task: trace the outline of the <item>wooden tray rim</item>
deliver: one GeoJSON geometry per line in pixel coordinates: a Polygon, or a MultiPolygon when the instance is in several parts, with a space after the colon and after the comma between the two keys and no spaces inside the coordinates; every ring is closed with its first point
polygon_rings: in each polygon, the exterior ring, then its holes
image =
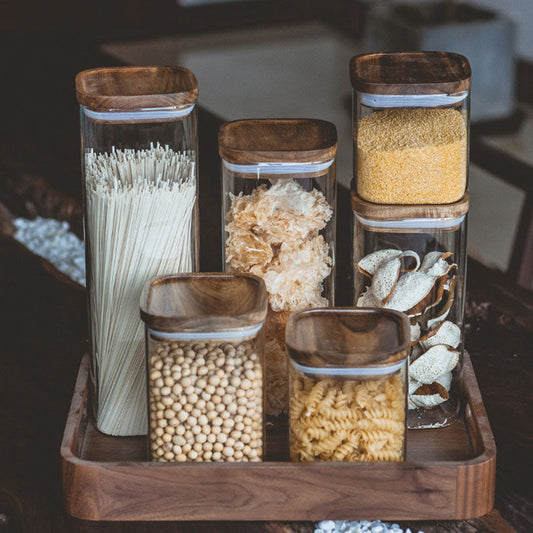
{"type": "MultiPolygon", "coordinates": [[[[332,473],[341,471],[360,472],[366,471],[374,473],[376,478],[381,474],[390,473],[391,468],[406,472],[428,467],[427,463],[420,461],[367,463],[326,463],[322,462],[310,463],[298,463],[277,461],[250,463],[181,463],[171,464],[146,461],[122,461],[96,462],[80,458],[72,451],[76,433],[81,423],[88,398],[87,382],[89,377],[89,355],[85,354],[82,359],[66,424],[61,446],[64,500],[67,511],[78,518],[89,520],[141,520],[137,517],[126,517],[100,516],[98,509],[90,508],[83,512],[66,497],[65,470],[70,466],[79,467],[90,477],[97,481],[99,470],[117,471],[125,473],[143,468],[162,468],[167,472],[186,469],[209,472],[219,472],[246,469],[249,473],[281,469],[285,472],[292,471],[296,472],[326,470],[332,473]]],[[[496,447],[486,411],[483,404],[477,381],[469,356],[465,353],[463,373],[470,387],[465,388],[467,403],[465,418],[471,420],[467,427],[481,436],[482,448],[476,457],[462,461],[431,461],[430,467],[457,473],[457,477],[462,477],[468,480],[468,484],[475,486],[477,482],[477,475],[481,476],[487,471],[492,480],[491,486],[485,487],[486,497],[484,502],[473,510],[464,509],[460,502],[456,502],[455,516],[438,517],[434,519],[467,519],[486,514],[492,509],[494,502],[494,487],[496,452],[496,447]]],[[[176,518],[163,517],[152,520],[176,520],[176,518]]],[[[199,520],[215,520],[212,518],[195,518],[199,520]]],[[[261,520],[265,518],[249,518],[253,520],[261,520]]],[[[386,519],[406,519],[382,517],[386,519]]],[[[476,440],[470,435],[472,443],[476,440]]],[[[224,519],[242,519],[229,517],[224,519]]],[[[188,517],[181,520],[195,519],[188,517]]]]}

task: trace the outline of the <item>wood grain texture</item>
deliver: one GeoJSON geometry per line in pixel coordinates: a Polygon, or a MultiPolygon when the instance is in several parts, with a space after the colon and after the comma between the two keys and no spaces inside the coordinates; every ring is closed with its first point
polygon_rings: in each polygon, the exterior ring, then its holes
{"type": "Polygon", "coordinates": [[[211,332],[231,328],[257,325],[265,320],[267,309],[267,295],[264,280],[252,274],[202,273],[193,274],[176,274],[158,277],[146,283],[141,298],[141,318],[149,328],[165,332],[211,332]]]}
{"type": "Polygon", "coordinates": [[[357,91],[374,94],[408,95],[423,94],[445,94],[461,92],[469,89],[471,84],[471,70],[468,60],[462,55],[446,52],[402,52],[400,53],[380,53],[362,54],[352,58],[350,64],[350,75],[353,88],[357,91]]]}
{"type": "Polygon", "coordinates": [[[67,511],[75,517],[91,520],[289,520],[352,519],[362,515],[369,519],[399,520],[462,519],[486,514],[493,506],[495,447],[468,357],[465,366],[468,404],[471,414],[464,422],[440,430],[408,432],[407,462],[402,463],[347,464],[343,463],[291,463],[287,461],[269,461],[261,463],[161,464],[139,461],[140,451],[144,446],[143,439],[132,440],[102,436],[106,440],[115,442],[114,460],[108,460],[108,446],[99,447],[100,460],[86,458],[100,437],[87,420],[89,359],[85,357],[81,365],[61,447],[64,500],[67,511]],[[433,447],[434,458],[428,461],[420,451],[433,447]],[[477,440],[471,445],[467,434],[475,435],[477,440]]]}
{"type": "Polygon", "coordinates": [[[392,205],[377,204],[363,200],[357,193],[356,184],[356,180],[352,178],[351,187],[351,201],[353,211],[358,215],[366,219],[374,221],[388,221],[401,220],[409,218],[434,218],[438,219],[442,218],[455,219],[467,213],[469,209],[469,204],[470,194],[468,190],[461,199],[454,203],[448,204],[392,205]]]}
{"type": "Polygon", "coordinates": [[[180,106],[196,102],[198,97],[198,84],[196,78],[192,72],[186,68],[174,66],[150,66],[146,67],[108,67],[85,70],[77,74],[75,81],[78,103],[94,111],[129,110],[144,108],[156,108],[180,106]]]}
{"type": "Polygon", "coordinates": [[[329,160],[335,157],[337,149],[337,136],[336,127],[330,122],[314,119],[251,119],[226,122],[219,128],[218,143],[220,156],[226,161],[236,164],[251,164],[263,162],[321,162],[329,160]]]}
{"type": "Polygon", "coordinates": [[[306,310],[294,313],[288,319],[286,331],[286,343],[290,358],[298,364],[315,368],[333,367],[342,368],[357,368],[363,366],[384,365],[393,364],[406,359],[411,349],[409,322],[407,315],[394,310],[371,308],[325,308],[306,310]]]}

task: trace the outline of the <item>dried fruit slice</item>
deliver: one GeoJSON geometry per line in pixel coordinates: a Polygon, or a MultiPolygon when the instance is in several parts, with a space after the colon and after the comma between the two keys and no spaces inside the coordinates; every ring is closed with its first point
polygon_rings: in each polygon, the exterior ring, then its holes
{"type": "Polygon", "coordinates": [[[427,329],[432,329],[437,324],[445,320],[449,313],[454,301],[454,294],[456,283],[456,279],[455,277],[446,283],[448,287],[444,286],[444,291],[441,299],[438,304],[431,307],[425,310],[423,315],[420,319],[421,325],[427,329]]]}
{"type": "Polygon", "coordinates": [[[402,255],[402,251],[394,249],[384,249],[369,254],[360,260],[357,265],[360,272],[369,277],[372,278],[383,263],[402,255]]]}
{"type": "Polygon", "coordinates": [[[441,385],[448,391],[450,390],[452,379],[452,373],[448,372],[439,377],[436,381],[436,383],[438,383],[441,385]]]}
{"type": "Polygon", "coordinates": [[[441,301],[444,293],[444,288],[447,282],[446,276],[435,278],[433,278],[434,282],[432,289],[429,292],[423,299],[411,308],[406,311],[406,314],[411,317],[419,316],[429,309],[434,307],[437,303],[441,301]]]}
{"type": "Polygon", "coordinates": [[[394,258],[382,264],[375,274],[372,280],[372,288],[374,296],[384,305],[391,297],[400,275],[400,271],[402,263],[400,257],[394,258]]]}
{"type": "Polygon", "coordinates": [[[413,308],[427,297],[435,285],[436,278],[414,271],[416,272],[407,272],[400,277],[391,297],[385,305],[385,308],[393,309],[404,312],[413,308]]]}
{"type": "Polygon", "coordinates": [[[412,379],[424,384],[431,384],[444,374],[453,370],[459,361],[459,351],[449,346],[443,344],[439,344],[430,348],[413,362],[409,366],[409,375],[412,379]]]}
{"type": "Polygon", "coordinates": [[[427,409],[433,408],[439,405],[449,399],[449,393],[442,385],[436,382],[430,384],[422,385],[410,396],[410,400],[415,406],[427,409]]]}
{"type": "Polygon", "coordinates": [[[423,259],[419,270],[420,272],[427,273],[436,265],[443,262],[449,266],[449,263],[445,260],[453,255],[451,252],[442,252],[434,251],[426,254],[423,259]]]}
{"type": "Polygon", "coordinates": [[[454,323],[450,321],[443,321],[438,324],[430,331],[420,338],[420,343],[424,350],[428,350],[431,347],[440,344],[445,344],[457,348],[460,343],[461,337],[461,329],[454,323]]]}
{"type": "Polygon", "coordinates": [[[409,272],[418,270],[420,263],[420,259],[419,255],[415,252],[411,250],[407,250],[401,254],[400,258],[402,262],[401,272],[409,272]]]}

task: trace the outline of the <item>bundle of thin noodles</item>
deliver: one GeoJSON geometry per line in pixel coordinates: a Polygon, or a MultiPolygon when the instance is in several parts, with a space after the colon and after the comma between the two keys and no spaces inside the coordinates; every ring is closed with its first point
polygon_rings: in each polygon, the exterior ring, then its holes
{"type": "Polygon", "coordinates": [[[133,435],[147,433],[147,409],[146,400],[143,326],[139,314],[140,293],[146,281],[153,276],[194,270],[194,222],[196,198],[195,159],[192,152],[178,152],[157,145],[145,150],[113,149],[111,153],[87,153],[85,161],[86,187],[87,260],[94,384],[96,391],[96,424],[102,432],[113,435],[133,435]]]}

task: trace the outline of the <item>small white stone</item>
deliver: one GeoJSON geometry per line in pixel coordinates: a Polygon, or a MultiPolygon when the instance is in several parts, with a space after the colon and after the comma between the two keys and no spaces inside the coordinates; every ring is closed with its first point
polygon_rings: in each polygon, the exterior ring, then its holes
{"type": "Polygon", "coordinates": [[[32,220],[18,218],[14,220],[15,232],[14,237],[31,251],[45,258],[61,271],[82,285],[85,285],[85,258],[84,243],[74,234],[69,231],[69,224],[65,221],[61,222],[56,220],[39,217],[32,220]]]}
{"type": "Polygon", "coordinates": [[[319,524],[319,528],[325,531],[331,531],[335,530],[336,526],[335,522],[331,520],[327,520],[325,521],[321,521],[319,524]]]}

